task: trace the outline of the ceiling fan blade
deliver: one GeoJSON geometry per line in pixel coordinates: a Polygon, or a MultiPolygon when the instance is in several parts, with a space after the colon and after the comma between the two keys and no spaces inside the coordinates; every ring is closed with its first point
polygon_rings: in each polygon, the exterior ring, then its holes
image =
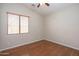
{"type": "Polygon", "coordinates": [[[50,4],[48,3],[44,3],[48,6],[50,6],[50,4]]]}
{"type": "Polygon", "coordinates": [[[39,9],[40,4],[38,4],[37,6],[39,9]]]}

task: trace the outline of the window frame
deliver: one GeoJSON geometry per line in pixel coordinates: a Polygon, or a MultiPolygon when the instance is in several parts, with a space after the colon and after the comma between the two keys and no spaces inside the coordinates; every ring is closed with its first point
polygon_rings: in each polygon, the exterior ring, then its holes
{"type": "MultiPolygon", "coordinates": [[[[21,33],[21,29],[20,28],[21,28],[21,22],[20,21],[21,21],[20,17],[23,16],[23,17],[27,17],[28,19],[29,20],[29,16],[26,16],[21,14],[13,13],[12,12],[7,12],[7,33],[8,35],[27,34],[28,32],[27,33],[21,33]],[[19,33],[10,34],[8,33],[8,14],[15,15],[19,16],[19,33]]],[[[28,21],[28,24],[29,24],[29,21],[28,21]]],[[[28,27],[28,29],[30,28],[28,27]]],[[[28,26],[29,26],[29,25],[28,26]]]]}

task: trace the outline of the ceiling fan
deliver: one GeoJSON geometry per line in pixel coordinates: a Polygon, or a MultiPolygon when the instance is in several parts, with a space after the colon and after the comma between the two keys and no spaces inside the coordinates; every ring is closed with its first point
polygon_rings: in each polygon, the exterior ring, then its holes
{"type": "Polygon", "coordinates": [[[38,3],[37,5],[33,4],[31,5],[34,6],[38,7],[38,8],[44,4],[47,6],[51,6],[50,5],[49,3],[38,3]]]}

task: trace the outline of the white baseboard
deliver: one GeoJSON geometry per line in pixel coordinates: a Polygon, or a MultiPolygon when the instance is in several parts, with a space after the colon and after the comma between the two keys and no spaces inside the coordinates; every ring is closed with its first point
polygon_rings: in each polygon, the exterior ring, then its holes
{"type": "MultiPolygon", "coordinates": [[[[40,40],[37,40],[26,43],[16,45],[16,46],[9,47],[4,49],[0,49],[0,51],[2,51],[13,48],[17,47],[28,44],[35,42],[42,40],[41,38],[40,40]]],[[[62,43],[59,42],[46,39],[43,39],[44,40],[50,41],[61,45],[72,48],[73,49],[79,50],[79,48],[73,47],[69,45],[62,43]]]]}
{"type": "Polygon", "coordinates": [[[5,50],[10,49],[21,46],[28,44],[39,41],[42,39],[39,40],[36,40],[26,43],[19,44],[15,46],[10,47],[2,49],[0,49],[0,51],[4,51],[5,50]]]}
{"type": "Polygon", "coordinates": [[[47,40],[58,44],[71,48],[77,50],[79,50],[79,48],[71,46],[70,45],[59,42],[46,39],[47,40]]]}

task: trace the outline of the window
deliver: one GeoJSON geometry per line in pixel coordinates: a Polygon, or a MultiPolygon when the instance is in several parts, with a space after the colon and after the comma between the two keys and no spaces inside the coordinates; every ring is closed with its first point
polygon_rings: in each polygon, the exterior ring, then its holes
{"type": "Polygon", "coordinates": [[[19,32],[23,33],[27,33],[28,31],[28,27],[27,29],[28,25],[28,18],[26,17],[21,16],[20,19],[21,19],[20,23],[21,27],[20,26],[21,31],[19,32]]]}
{"type": "Polygon", "coordinates": [[[13,34],[26,33],[28,32],[28,17],[21,15],[14,14],[10,13],[8,13],[8,34],[13,34]]]}

